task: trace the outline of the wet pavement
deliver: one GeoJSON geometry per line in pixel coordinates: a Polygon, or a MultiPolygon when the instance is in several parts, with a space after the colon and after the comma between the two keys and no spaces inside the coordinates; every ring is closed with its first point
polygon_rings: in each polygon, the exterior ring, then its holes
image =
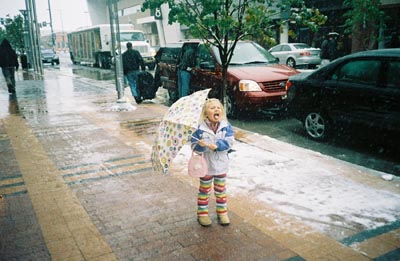
{"type": "MultiPolygon", "coordinates": [[[[136,106],[128,91],[125,98],[137,108],[133,111],[114,111],[110,108],[116,105],[116,93],[113,80],[101,72],[79,73],[80,68],[70,71],[47,68],[43,77],[19,71],[17,77],[17,96],[12,98],[7,94],[4,79],[0,78],[0,260],[283,260],[287,261],[314,260],[400,260],[400,220],[373,231],[357,231],[341,242],[333,236],[313,229],[303,220],[280,212],[269,205],[245,195],[229,196],[231,225],[226,227],[218,226],[215,213],[210,212],[214,224],[209,228],[200,227],[196,220],[196,210],[197,180],[188,177],[180,165],[173,168],[174,175],[163,176],[152,171],[150,159],[151,145],[161,118],[168,108],[162,104],[166,96],[161,89],[157,99],[136,106]],[[280,215],[285,222],[276,222],[273,215],[280,215]]],[[[260,141],[251,133],[237,129],[236,137],[240,142],[267,147],[270,153],[285,148],[284,144],[256,144],[260,141]]],[[[388,192],[400,194],[399,181],[383,186],[376,178],[363,175],[353,179],[366,186],[375,186],[388,192]]],[[[358,172],[338,161],[334,161],[326,166],[358,172]]],[[[212,202],[210,209],[216,208],[212,202]]]]}

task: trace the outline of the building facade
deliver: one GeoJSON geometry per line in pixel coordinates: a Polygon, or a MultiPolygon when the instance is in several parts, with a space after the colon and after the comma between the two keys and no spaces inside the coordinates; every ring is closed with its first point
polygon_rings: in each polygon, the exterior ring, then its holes
{"type": "MultiPolygon", "coordinates": [[[[117,0],[119,23],[130,23],[134,25],[135,29],[142,30],[150,42],[152,46],[161,46],[188,38],[187,28],[176,23],[171,25],[168,24],[168,16],[169,10],[167,5],[162,5],[159,10],[151,10],[141,11],[143,0],[117,0]]],[[[291,28],[290,23],[288,29],[296,30],[296,38],[288,37],[286,27],[283,31],[278,29],[276,34],[277,42],[302,42],[307,43],[312,46],[319,47],[322,40],[322,36],[330,32],[338,32],[342,37],[342,45],[348,46],[351,39],[349,34],[345,34],[345,19],[344,15],[347,10],[343,5],[344,0],[306,0],[307,7],[317,7],[328,19],[325,25],[320,27],[319,31],[315,33],[311,32],[308,28],[291,28]]],[[[399,22],[400,18],[400,0],[381,0],[381,10],[385,12],[385,22],[386,26],[381,30],[381,41],[377,47],[382,48],[388,47],[392,34],[400,34],[399,22]]],[[[87,0],[89,14],[92,24],[109,23],[109,16],[107,0],[87,0]]]]}
{"type": "MultiPolygon", "coordinates": [[[[322,36],[330,32],[337,32],[341,37],[341,44],[345,47],[351,45],[351,41],[352,33],[345,33],[345,14],[349,9],[344,6],[344,0],[306,0],[305,2],[308,7],[314,7],[319,9],[322,13],[328,17],[328,19],[325,25],[321,26],[319,30],[316,34],[313,34],[308,30],[304,28],[299,32],[299,41],[307,43],[319,47],[322,41],[322,36]]],[[[380,38],[376,48],[386,48],[390,47],[390,41],[393,35],[400,35],[400,0],[381,0],[381,5],[380,9],[385,13],[384,21],[384,25],[377,36],[380,38]]]]}

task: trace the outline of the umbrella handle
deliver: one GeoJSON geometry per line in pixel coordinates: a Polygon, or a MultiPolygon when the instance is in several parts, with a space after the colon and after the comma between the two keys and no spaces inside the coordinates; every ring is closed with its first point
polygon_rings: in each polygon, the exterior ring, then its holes
{"type": "Polygon", "coordinates": [[[199,139],[193,136],[190,137],[194,139],[198,141],[199,141],[199,139]]]}
{"type": "MultiPolygon", "coordinates": [[[[201,140],[195,137],[191,136],[192,138],[198,141],[199,141],[201,140]]],[[[209,145],[210,144],[206,144],[204,145],[208,147],[209,145]]],[[[197,142],[196,141],[196,143],[197,143],[197,142]]]]}

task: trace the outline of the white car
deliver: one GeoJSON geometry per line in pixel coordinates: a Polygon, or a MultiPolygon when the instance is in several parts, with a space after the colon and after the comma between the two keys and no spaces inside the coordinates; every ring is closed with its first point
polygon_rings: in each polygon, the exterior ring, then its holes
{"type": "Polygon", "coordinates": [[[316,67],[321,64],[320,52],[320,48],[314,48],[304,43],[287,43],[285,44],[280,44],[272,47],[269,51],[272,55],[279,59],[279,64],[285,64],[291,67],[295,68],[299,68],[303,67],[312,69],[316,67]]]}

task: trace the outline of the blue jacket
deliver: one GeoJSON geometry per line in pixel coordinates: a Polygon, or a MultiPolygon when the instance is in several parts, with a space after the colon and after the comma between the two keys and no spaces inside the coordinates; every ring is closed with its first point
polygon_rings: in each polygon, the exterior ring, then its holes
{"type": "Polygon", "coordinates": [[[198,128],[194,133],[191,140],[192,144],[192,149],[200,153],[204,153],[205,158],[208,164],[208,175],[216,175],[228,173],[229,167],[229,163],[228,150],[231,149],[234,141],[234,134],[233,129],[230,123],[224,120],[222,120],[216,133],[215,133],[209,128],[205,122],[201,123],[198,128]],[[209,143],[217,144],[217,148],[214,152],[206,147],[202,147],[197,144],[197,141],[202,139],[209,143]]]}

